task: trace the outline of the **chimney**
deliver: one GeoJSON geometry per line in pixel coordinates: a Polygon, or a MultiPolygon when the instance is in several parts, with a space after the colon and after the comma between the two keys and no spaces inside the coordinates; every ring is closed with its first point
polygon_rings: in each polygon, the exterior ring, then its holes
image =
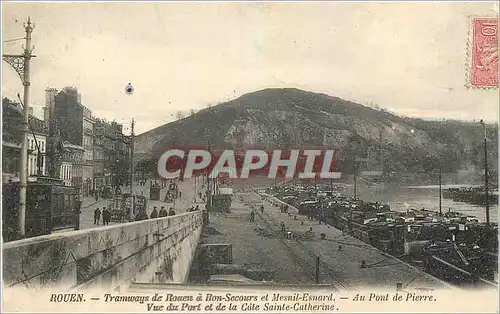
{"type": "Polygon", "coordinates": [[[56,99],[54,99],[58,92],[58,90],[54,88],[46,88],[45,91],[45,106],[50,108],[53,107],[55,100],[56,99]]]}
{"type": "Polygon", "coordinates": [[[57,95],[58,91],[57,89],[49,87],[45,89],[45,102],[44,115],[44,119],[48,124],[53,117],[54,117],[55,105],[55,96],[57,95]]]}

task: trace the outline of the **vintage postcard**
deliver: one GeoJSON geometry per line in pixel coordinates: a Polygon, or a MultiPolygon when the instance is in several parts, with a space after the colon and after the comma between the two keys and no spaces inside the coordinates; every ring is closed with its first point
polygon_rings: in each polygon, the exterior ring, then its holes
{"type": "Polygon", "coordinates": [[[46,312],[284,313],[437,313],[498,313],[498,117],[499,101],[498,2],[186,2],[36,2],[2,2],[2,312],[46,312]]]}

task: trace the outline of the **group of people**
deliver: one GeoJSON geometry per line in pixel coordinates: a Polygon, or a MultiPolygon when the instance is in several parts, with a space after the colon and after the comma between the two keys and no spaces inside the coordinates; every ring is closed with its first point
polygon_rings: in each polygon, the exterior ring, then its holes
{"type": "MultiPolygon", "coordinates": [[[[154,206],[153,210],[151,213],[149,218],[153,219],[158,218],[177,215],[176,214],[173,207],[170,207],[168,213],[164,206],[161,206],[161,209],[158,211],[156,206],[154,206]]],[[[146,218],[144,219],[148,219],[146,213],[146,218]]]]}
{"type": "Polygon", "coordinates": [[[95,209],[94,214],[94,225],[99,225],[101,216],[102,216],[103,224],[104,225],[109,225],[109,223],[111,219],[111,212],[105,207],[103,207],[102,213],[99,207],[95,209]]]}
{"type": "MultiPolygon", "coordinates": [[[[168,211],[163,205],[159,211],[155,205],[152,211],[148,216],[146,209],[143,208],[136,213],[134,219],[136,221],[159,218],[164,217],[177,215],[173,207],[170,207],[168,211]]],[[[111,219],[111,212],[103,206],[102,212],[100,208],[96,208],[94,212],[94,225],[99,225],[102,216],[103,225],[108,225],[111,219]]],[[[192,212],[200,210],[199,205],[193,205],[187,209],[186,212],[192,212]]],[[[175,194],[175,198],[182,198],[182,193],[176,185],[175,194]]],[[[165,180],[161,185],[161,188],[165,188],[170,187],[165,180]]],[[[139,180],[139,185],[142,186],[146,185],[147,180],[139,180]]],[[[95,196],[97,202],[100,195],[97,190],[95,196]]],[[[200,190],[198,193],[198,197],[202,198],[203,194],[200,190]]],[[[158,186],[154,181],[150,181],[150,184],[158,186]]],[[[165,200],[166,202],[169,195],[167,191],[165,200]]]]}
{"type": "MultiPolygon", "coordinates": [[[[255,222],[255,210],[251,209],[253,210],[250,213],[250,222],[255,222]]],[[[260,209],[261,214],[265,213],[264,212],[264,206],[262,205],[261,204],[260,209]]]]}
{"type": "MultiPolygon", "coordinates": [[[[149,217],[144,209],[139,211],[136,216],[135,220],[137,221],[142,220],[159,218],[176,215],[176,213],[173,207],[169,207],[168,213],[164,206],[161,206],[161,208],[158,212],[156,205],[153,209],[149,217]]],[[[194,206],[194,205],[187,209],[187,212],[192,212],[200,210],[199,205],[194,206]]]]}

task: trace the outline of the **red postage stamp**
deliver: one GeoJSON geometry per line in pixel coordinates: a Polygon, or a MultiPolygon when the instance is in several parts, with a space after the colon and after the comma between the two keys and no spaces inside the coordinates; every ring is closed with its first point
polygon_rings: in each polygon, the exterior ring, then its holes
{"type": "Polygon", "coordinates": [[[473,17],[471,20],[471,38],[469,43],[470,73],[468,78],[470,87],[487,88],[493,88],[498,87],[498,63],[499,59],[498,44],[498,17],[473,17]]]}

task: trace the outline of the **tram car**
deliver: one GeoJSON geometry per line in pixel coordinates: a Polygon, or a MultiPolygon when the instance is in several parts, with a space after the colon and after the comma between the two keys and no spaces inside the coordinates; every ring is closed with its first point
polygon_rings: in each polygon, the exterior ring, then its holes
{"type": "Polygon", "coordinates": [[[120,223],[127,222],[130,214],[131,202],[134,201],[134,209],[133,216],[135,216],[139,211],[147,209],[147,197],[140,195],[135,195],[133,199],[130,193],[125,193],[116,197],[113,199],[107,201],[107,207],[111,214],[110,221],[120,223]]]}
{"type": "MultiPolygon", "coordinates": [[[[27,238],[50,234],[56,231],[67,229],[79,230],[81,206],[77,189],[72,187],[64,186],[60,180],[53,179],[28,183],[26,196],[27,202],[25,216],[25,234],[27,238]]],[[[3,185],[2,210],[2,235],[5,242],[16,240],[18,232],[19,182],[12,182],[3,185]]]]}

